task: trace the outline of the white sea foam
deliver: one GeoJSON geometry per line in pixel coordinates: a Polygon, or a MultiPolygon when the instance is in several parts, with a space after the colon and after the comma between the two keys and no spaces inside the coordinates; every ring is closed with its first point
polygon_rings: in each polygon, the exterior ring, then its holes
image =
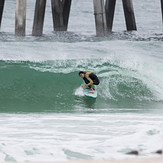
{"type": "Polygon", "coordinates": [[[80,87],[76,89],[74,94],[77,96],[84,96],[83,90],[82,87],[80,87]]]}
{"type": "Polygon", "coordinates": [[[130,114],[81,114],[70,115],[72,114],[42,114],[14,115],[16,114],[10,115],[4,114],[0,116],[0,121],[1,125],[0,132],[1,132],[0,139],[0,162],[9,161],[13,161],[15,160],[19,162],[30,161],[61,161],[69,159],[94,159],[121,158],[130,157],[124,154],[132,149],[141,151],[142,155],[153,155],[152,152],[162,148],[162,144],[160,142],[162,141],[163,133],[162,127],[163,123],[161,115],[145,115],[128,113],[130,114]]]}

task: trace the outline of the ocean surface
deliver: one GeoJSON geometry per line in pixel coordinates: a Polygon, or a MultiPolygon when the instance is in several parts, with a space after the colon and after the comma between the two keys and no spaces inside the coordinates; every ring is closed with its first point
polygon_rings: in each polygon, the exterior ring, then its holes
{"type": "Polygon", "coordinates": [[[143,157],[158,156],[152,152],[163,148],[163,35],[163,28],[160,1],[152,0],[133,0],[138,31],[126,32],[124,15],[121,0],[117,1],[113,30],[113,33],[104,38],[96,37],[93,6],[93,0],[72,0],[68,32],[53,32],[51,8],[50,0],[47,1],[43,37],[35,37],[31,36],[33,21],[35,4],[35,0],[27,0],[27,8],[26,37],[14,37],[15,0],[6,0],[0,34],[0,162],[9,161],[25,162],[28,161],[61,161],[75,159],[116,159],[134,157],[124,154],[132,150],[138,150],[143,157]],[[91,71],[98,75],[101,82],[96,88],[98,92],[97,99],[86,98],[82,92],[81,85],[83,81],[78,75],[78,71],[91,71]]]}

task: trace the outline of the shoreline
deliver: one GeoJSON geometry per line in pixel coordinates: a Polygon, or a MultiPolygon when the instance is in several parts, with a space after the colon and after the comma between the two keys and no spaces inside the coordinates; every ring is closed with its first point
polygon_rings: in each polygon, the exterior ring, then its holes
{"type": "Polygon", "coordinates": [[[65,162],[55,162],[58,163],[163,163],[163,155],[161,158],[161,156],[159,157],[143,158],[133,158],[118,160],[109,159],[111,160],[107,159],[109,160],[73,160],[65,162]]]}
{"type": "Polygon", "coordinates": [[[65,161],[49,162],[43,162],[45,161],[41,162],[42,161],[38,162],[30,162],[33,163],[163,163],[163,156],[158,156],[160,157],[155,157],[141,158],[143,157],[139,158],[131,158],[118,160],[114,159],[102,160],[71,160],[65,161]]]}

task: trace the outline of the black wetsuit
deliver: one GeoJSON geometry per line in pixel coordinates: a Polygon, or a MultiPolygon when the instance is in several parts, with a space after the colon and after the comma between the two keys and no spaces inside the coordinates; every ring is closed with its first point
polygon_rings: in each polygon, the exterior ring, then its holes
{"type": "Polygon", "coordinates": [[[98,78],[94,73],[90,72],[86,72],[85,75],[86,76],[82,79],[85,81],[86,85],[86,86],[91,87],[92,83],[94,85],[99,85],[100,82],[98,78]]]}

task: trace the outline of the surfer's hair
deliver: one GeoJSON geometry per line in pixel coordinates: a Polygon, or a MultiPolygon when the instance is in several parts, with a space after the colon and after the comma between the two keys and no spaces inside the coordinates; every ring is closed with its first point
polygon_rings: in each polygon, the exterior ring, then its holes
{"type": "Polygon", "coordinates": [[[79,73],[79,77],[80,75],[81,74],[85,74],[85,72],[81,71],[79,73]]]}

